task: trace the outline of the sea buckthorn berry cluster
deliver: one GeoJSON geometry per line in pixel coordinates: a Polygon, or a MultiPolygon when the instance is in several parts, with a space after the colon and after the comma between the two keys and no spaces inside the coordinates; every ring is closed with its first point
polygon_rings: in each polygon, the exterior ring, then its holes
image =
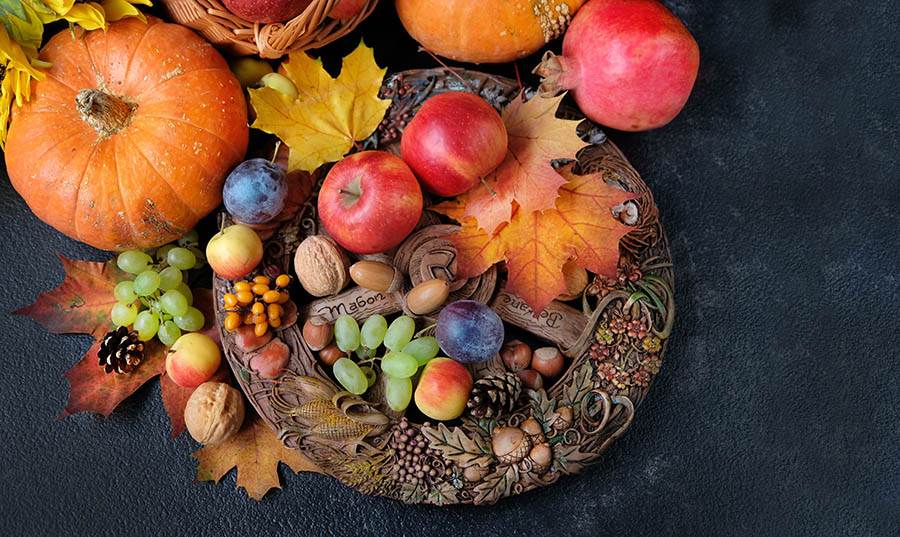
{"type": "Polygon", "coordinates": [[[223,295],[223,304],[227,313],[224,322],[225,329],[230,332],[237,330],[242,325],[253,325],[255,334],[259,336],[265,335],[270,328],[277,328],[281,326],[284,313],[283,305],[291,299],[287,288],[292,280],[288,274],[280,274],[273,282],[270,277],[263,275],[256,276],[250,281],[243,280],[233,283],[233,292],[223,295]]]}

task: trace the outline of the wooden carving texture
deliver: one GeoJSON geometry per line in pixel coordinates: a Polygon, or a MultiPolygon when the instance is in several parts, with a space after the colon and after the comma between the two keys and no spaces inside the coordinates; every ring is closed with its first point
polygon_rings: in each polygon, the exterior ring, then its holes
{"type": "MultiPolygon", "coordinates": [[[[584,121],[578,132],[593,144],[579,152],[577,168],[586,173],[601,173],[604,180],[641,196],[614,211],[615,216],[636,229],[621,241],[621,260],[617,278],[594,277],[581,298],[568,303],[554,302],[536,318],[522,299],[503,291],[503,271],[495,267],[477,278],[455,282],[456,252],[446,237],[457,228],[427,211],[419,227],[395,252],[373,258],[392,263],[401,276],[390,291],[380,293],[353,286],[334,296],[314,300],[295,289],[292,296],[298,301],[298,321],[276,331],[275,338],[289,347],[290,355],[285,371],[275,379],[262,378],[249,364],[253,354],[240,351],[232,334],[221,330],[227,360],[251,403],[288,446],[300,449],[327,473],[362,492],[381,495],[411,503],[450,504],[464,503],[485,504],[555,482],[563,475],[578,473],[595,460],[631,425],[636,405],[642,400],[659,368],[674,319],[673,279],[669,249],[651,193],[634,169],[599,129],[584,121]],[[361,320],[375,313],[386,315],[404,312],[403,294],[416,284],[437,276],[453,281],[450,300],[469,298],[492,305],[512,330],[527,335],[538,345],[556,345],[567,358],[567,369],[553,384],[537,391],[523,389],[513,412],[480,421],[466,415],[450,424],[414,423],[387,409],[378,381],[362,398],[341,390],[302,339],[300,327],[309,314],[332,320],[344,313],[361,320]],[[496,457],[490,443],[495,430],[511,427],[529,429],[519,457],[496,457]],[[402,435],[421,448],[416,468],[407,467],[391,439],[402,435]]],[[[468,71],[438,70],[400,72],[386,79],[382,95],[394,99],[385,121],[364,147],[395,150],[405,123],[430,95],[447,91],[475,91],[499,109],[518,93],[514,81],[468,71]]],[[[284,225],[267,241],[261,272],[271,275],[291,272],[293,252],[304,237],[321,231],[315,215],[315,196],[305,203],[296,218],[284,225]]],[[[503,362],[498,357],[472,370],[476,379],[505,372],[503,362]]],[[[230,290],[230,282],[215,279],[217,315],[222,321],[221,296],[230,290]]],[[[418,318],[419,329],[432,324],[434,318],[418,318]]],[[[571,109],[561,113],[577,117],[571,109]]]]}

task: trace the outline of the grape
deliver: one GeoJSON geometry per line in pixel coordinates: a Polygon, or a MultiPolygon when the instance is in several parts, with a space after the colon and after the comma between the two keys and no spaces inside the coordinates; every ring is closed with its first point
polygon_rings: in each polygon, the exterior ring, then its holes
{"type": "Polygon", "coordinates": [[[163,290],[170,290],[175,289],[183,282],[181,271],[175,267],[169,266],[159,272],[160,278],[159,288],[163,290]]]}
{"type": "Polygon", "coordinates": [[[148,296],[153,294],[158,289],[160,282],[160,276],[155,270],[149,269],[138,274],[133,283],[133,291],[139,296],[148,296]]]}
{"type": "Polygon", "coordinates": [[[440,348],[436,338],[429,336],[414,339],[410,343],[403,347],[402,352],[413,356],[417,361],[419,367],[423,366],[427,362],[436,357],[439,352],[440,348]]]}
{"type": "Polygon", "coordinates": [[[365,376],[367,381],[368,387],[370,387],[374,384],[377,379],[377,376],[373,368],[369,366],[359,367],[365,376]]]}
{"type": "Polygon", "coordinates": [[[176,290],[184,296],[187,300],[189,305],[193,305],[193,295],[191,290],[186,283],[182,282],[177,288],[176,290]]]}
{"type": "Polygon", "coordinates": [[[363,324],[361,331],[361,341],[362,345],[369,349],[377,349],[382,343],[387,330],[387,320],[381,315],[376,314],[369,317],[363,324]]]}
{"type": "Polygon", "coordinates": [[[182,247],[197,246],[199,243],[199,235],[196,230],[192,230],[177,240],[177,245],[182,247]]]}
{"type": "Polygon", "coordinates": [[[117,266],[123,271],[134,274],[138,274],[146,270],[153,259],[145,253],[137,250],[128,250],[118,255],[117,260],[117,266]]]}
{"type": "Polygon", "coordinates": [[[299,94],[297,88],[289,78],[276,72],[269,73],[261,77],[260,82],[265,86],[273,89],[285,95],[293,100],[297,99],[299,94]]]}
{"type": "Polygon", "coordinates": [[[138,313],[137,307],[133,304],[116,303],[113,307],[110,315],[112,322],[118,326],[126,326],[134,323],[138,313]]]}
{"type": "Polygon", "coordinates": [[[389,407],[395,411],[402,411],[406,409],[412,397],[412,383],[410,378],[397,378],[388,375],[385,379],[385,398],[389,407]]]}
{"type": "Polygon", "coordinates": [[[340,350],[344,352],[351,352],[356,350],[360,344],[360,330],[357,321],[352,317],[348,315],[342,315],[335,321],[334,332],[336,342],[340,350]]]}
{"type": "Polygon", "coordinates": [[[185,331],[192,332],[202,329],[205,323],[205,319],[203,313],[195,307],[189,307],[185,315],[175,316],[173,320],[178,327],[185,331]]]}
{"type": "Polygon", "coordinates": [[[154,313],[148,310],[144,310],[138,314],[134,322],[133,327],[137,332],[141,341],[148,341],[156,335],[159,327],[159,317],[154,313]]]}
{"type": "Polygon", "coordinates": [[[137,300],[137,296],[134,290],[132,281],[125,280],[118,283],[114,289],[114,296],[119,303],[126,304],[130,304],[137,300]]]}
{"type": "Polygon", "coordinates": [[[254,158],[241,163],[227,176],[223,189],[223,199],[226,210],[236,219],[250,224],[263,224],[271,221],[282,212],[288,195],[288,187],[283,168],[263,158],[254,158]]]}
{"type": "Polygon", "coordinates": [[[196,259],[193,253],[188,248],[177,247],[168,251],[166,259],[169,265],[181,270],[187,270],[193,268],[196,263],[196,259]]]}
{"type": "Polygon", "coordinates": [[[495,311],[483,304],[470,300],[462,300],[451,303],[442,309],[437,320],[436,336],[440,346],[448,356],[462,363],[485,362],[499,352],[504,340],[504,330],[502,321],[495,311]]]}
{"type": "Polygon", "coordinates": [[[254,57],[243,57],[230,61],[230,68],[243,87],[254,85],[266,74],[274,71],[269,63],[254,57]]]}
{"type": "Polygon", "coordinates": [[[382,360],[381,365],[382,369],[387,375],[398,378],[408,378],[415,374],[418,368],[418,363],[415,358],[402,352],[389,352],[382,360]]]}
{"type": "Polygon", "coordinates": [[[189,306],[187,302],[187,299],[176,290],[168,290],[159,298],[159,303],[163,311],[172,315],[175,316],[185,315],[188,311],[189,306]]]}
{"type": "Polygon", "coordinates": [[[389,327],[384,338],[384,345],[389,349],[393,351],[399,351],[410,342],[415,332],[415,322],[411,317],[403,315],[393,321],[389,327]]]}
{"type": "Polygon", "coordinates": [[[174,321],[168,320],[163,323],[159,328],[158,333],[158,338],[164,345],[169,346],[173,345],[181,335],[181,331],[174,321]]]}
{"type": "Polygon", "coordinates": [[[170,250],[177,246],[174,244],[167,244],[157,249],[156,253],[156,257],[159,261],[163,261],[167,259],[167,255],[170,250]]]}
{"type": "Polygon", "coordinates": [[[368,382],[366,376],[357,364],[348,358],[344,357],[337,360],[333,366],[333,372],[335,377],[341,385],[348,391],[357,395],[362,395],[368,387],[368,382]]]}

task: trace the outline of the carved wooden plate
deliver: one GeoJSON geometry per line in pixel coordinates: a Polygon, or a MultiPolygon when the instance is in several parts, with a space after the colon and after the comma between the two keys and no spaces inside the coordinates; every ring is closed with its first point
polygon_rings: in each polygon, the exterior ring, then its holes
{"type": "MultiPolygon", "coordinates": [[[[381,495],[411,503],[450,504],[464,503],[485,504],[555,482],[562,475],[579,473],[630,427],[636,408],[659,369],[674,319],[673,280],[669,249],[650,191],[617,148],[593,124],[581,122],[578,133],[592,144],[579,153],[576,171],[601,174],[603,181],[641,195],[613,211],[616,217],[636,228],[620,242],[621,258],[617,278],[593,277],[581,297],[567,303],[555,301],[537,317],[521,299],[503,291],[504,271],[497,267],[472,280],[455,281],[455,250],[446,237],[457,228],[427,210],[417,230],[394,252],[379,258],[393,264],[402,278],[394,292],[379,293],[353,286],[334,296],[314,300],[297,287],[291,293],[297,304],[297,322],[286,322],[263,347],[254,349],[223,329],[222,294],[232,291],[230,282],[217,278],[214,283],[218,319],[226,356],[239,384],[256,410],[288,446],[300,449],[325,472],[364,493],[381,495]],[[375,312],[387,316],[402,312],[404,292],[420,281],[440,276],[453,282],[451,300],[467,298],[490,304],[508,325],[507,338],[512,333],[534,346],[557,346],[567,358],[564,374],[542,390],[521,389],[512,411],[479,420],[468,413],[450,423],[428,423],[411,405],[404,417],[387,409],[378,381],[361,398],[342,391],[301,337],[301,327],[308,314],[333,319],[346,312],[361,321],[375,312]],[[290,356],[284,369],[273,378],[255,367],[261,357],[286,345],[290,356]],[[501,433],[518,440],[513,453],[495,454],[491,438],[501,433]]],[[[476,91],[500,110],[518,91],[514,81],[474,72],[438,69],[397,73],[386,79],[382,94],[394,100],[385,121],[364,147],[394,150],[405,123],[430,95],[447,91],[476,91]]],[[[292,259],[297,246],[306,236],[321,232],[315,213],[315,187],[312,196],[284,223],[266,230],[265,257],[259,271],[271,276],[293,272],[292,259]]],[[[516,382],[497,357],[471,369],[475,379],[516,382]]],[[[417,318],[419,330],[432,324],[429,318],[417,318]]],[[[573,110],[560,110],[559,114],[577,118],[573,110]]]]}

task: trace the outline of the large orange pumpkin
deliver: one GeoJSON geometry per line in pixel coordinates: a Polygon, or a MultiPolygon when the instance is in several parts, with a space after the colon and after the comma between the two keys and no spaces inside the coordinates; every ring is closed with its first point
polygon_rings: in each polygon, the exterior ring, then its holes
{"type": "Polygon", "coordinates": [[[396,0],[396,9],[405,29],[425,48],[439,55],[460,61],[479,63],[497,63],[508,62],[528,55],[538,50],[550,40],[561,35],[572,16],[586,0],[396,0]]]}
{"type": "Polygon", "coordinates": [[[248,141],[246,106],[241,87],[215,49],[186,28],[148,17],[146,24],[132,17],[112,24],[106,29],[74,35],[67,29],[54,36],[41,51],[41,59],[53,63],[45,78],[34,85],[31,101],[13,113],[6,148],[6,164],[12,184],[39,218],[67,235],[101,249],[112,250],[158,246],[181,236],[220,203],[223,178],[244,156],[248,141]]]}

